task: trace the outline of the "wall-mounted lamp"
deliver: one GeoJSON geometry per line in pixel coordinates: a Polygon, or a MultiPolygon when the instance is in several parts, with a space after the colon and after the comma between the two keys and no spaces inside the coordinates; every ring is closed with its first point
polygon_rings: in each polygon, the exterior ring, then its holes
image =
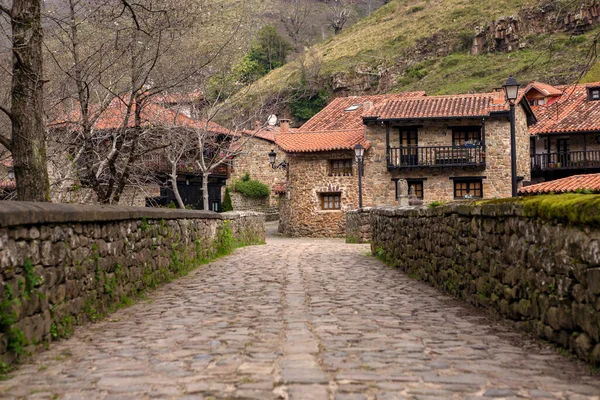
{"type": "Polygon", "coordinates": [[[269,154],[269,160],[272,168],[274,169],[283,168],[281,169],[286,169],[287,167],[287,162],[284,160],[280,163],[276,165],[276,162],[277,154],[273,149],[269,154]]]}

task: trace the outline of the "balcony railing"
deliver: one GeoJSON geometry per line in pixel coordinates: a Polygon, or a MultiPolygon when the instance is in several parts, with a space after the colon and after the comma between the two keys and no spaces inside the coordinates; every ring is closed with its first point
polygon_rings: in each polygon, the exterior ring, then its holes
{"type": "Polygon", "coordinates": [[[543,171],[561,169],[575,169],[596,168],[600,168],[600,150],[590,150],[588,151],[575,151],[561,152],[538,154],[531,156],[531,166],[533,171],[543,171]]]}
{"type": "Polygon", "coordinates": [[[388,168],[407,168],[430,167],[446,167],[459,166],[472,167],[485,166],[485,146],[478,145],[469,147],[463,146],[414,146],[395,148],[390,148],[388,164],[388,168]]]}

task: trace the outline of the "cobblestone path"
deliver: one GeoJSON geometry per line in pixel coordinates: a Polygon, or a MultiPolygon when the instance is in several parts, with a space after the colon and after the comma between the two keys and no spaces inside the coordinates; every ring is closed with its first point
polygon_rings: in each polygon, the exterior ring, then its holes
{"type": "Polygon", "coordinates": [[[491,324],[478,313],[368,256],[368,246],[348,245],[339,240],[269,238],[267,245],[244,248],[152,293],[147,300],[115,313],[105,321],[79,329],[71,339],[56,344],[18,369],[12,378],[0,383],[0,396],[8,398],[117,399],[174,398],[205,399],[357,399],[510,398],[523,397],[585,399],[600,396],[600,378],[587,376],[585,369],[547,349],[531,344],[501,326],[491,324]]]}

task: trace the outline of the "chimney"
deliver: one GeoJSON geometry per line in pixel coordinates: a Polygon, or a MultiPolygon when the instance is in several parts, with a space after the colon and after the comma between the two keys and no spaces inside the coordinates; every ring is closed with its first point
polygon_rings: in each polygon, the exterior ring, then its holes
{"type": "Polygon", "coordinates": [[[288,119],[280,119],[280,133],[289,133],[289,126],[290,120],[288,119]]]}

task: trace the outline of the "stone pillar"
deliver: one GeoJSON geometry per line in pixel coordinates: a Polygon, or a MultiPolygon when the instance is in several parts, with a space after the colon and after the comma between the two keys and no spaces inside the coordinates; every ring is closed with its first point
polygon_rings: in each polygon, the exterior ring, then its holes
{"type": "Polygon", "coordinates": [[[399,179],[398,182],[398,205],[401,206],[408,206],[409,204],[408,182],[404,179],[399,179]]]}

